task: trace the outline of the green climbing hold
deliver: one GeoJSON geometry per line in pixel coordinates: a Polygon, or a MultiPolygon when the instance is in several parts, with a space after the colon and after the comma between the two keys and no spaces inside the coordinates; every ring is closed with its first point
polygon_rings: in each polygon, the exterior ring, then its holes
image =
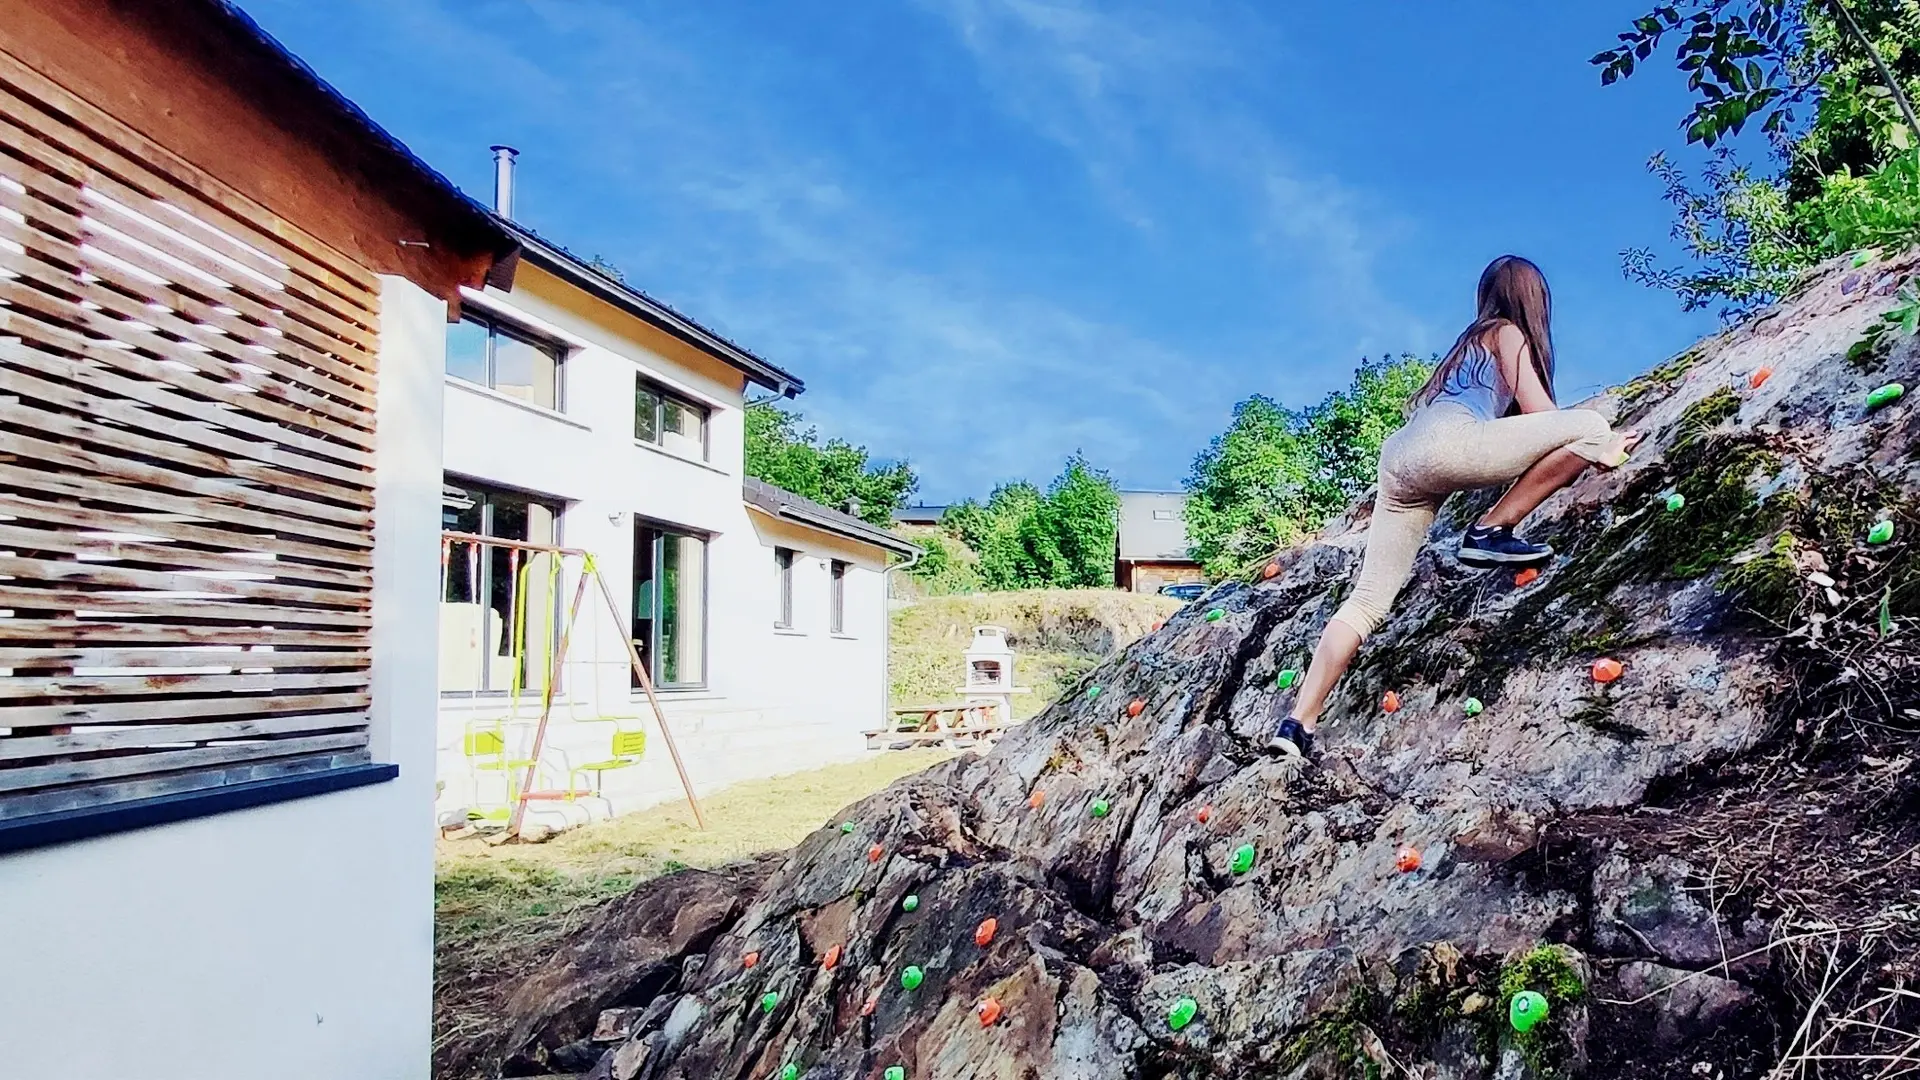
{"type": "Polygon", "coordinates": [[[1475,716],[1484,711],[1484,706],[1482,702],[1475,697],[1468,697],[1463,704],[1463,708],[1467,716],[1475,716]]]}
{"type": "Polygon", "coordinates": [[[1216,622],[1222,619],[1225,613],[1223,609],[1217,608],[1213,608],[1206,612],[1204,617],[1207,622],[1216,622]]]}
{"type": "Polygon", "coordinates": [[[903,1066],[889,1066],[885,1071],[883,1075],[884,1080],[906,1080],[906,1072],[903,1066]]]}
{"type": "Polygon", "coordinates": [[[1547,999],[1536,991],[1526,990],[1515,994],[1510,1002],[1509,1017],[1511,1025],[1516,1031],[1524,1034],[1529,1031],[1548,1015],[1549,1008],[1547,999]]]}
{"type": "Polygon", "coordinates": [[[1904,395],[1904,388],[1902,384],[1896,382],[1884,385],[1875,389],[1869,393],[1866,399],[1866,408],[1873,409],[1892,402],[1904,395]]]}
{"type": "Polygon", "coordinates": [[[1167,1022],[1170,1029],[1177,1032],[1189,1024],[1197,1015],[1198,1007],[1193,998],[1183,997],[1176,1001],[1169,1011],[1167,1017],[1167,1022]]]}
{"type": "Polygon", "coordinates": [[[1102,688],[1098,685],[1093,685],[1088,688],[1087,695],[1087,700],[1092,701],[1098,697],[1102,688]]]}
{"type": "Polygon", "coordinates": [[[901,972],[900,983],[905,990],[913,990],[918,988],[924,980],[924,973],[920,967],[909,965],[901,972]]]}
{"type": "Polygon", "coordinates": [[[852,821],[845,821],[840,826],[840,831],[844,834],[850,834],[854,832],[856,828],[856,823],[852,821]]]}
{"type": "Polygon", "coordinates": [[[1300,676],[1300,672],[1295,669],[1288,668],[1280,671],[1276,681],[1278,688],[1283,690],[1291,688],[1300,676]]]}
{"type": "Polygon", "coordinates": [[[771,1013],[777,1008],[780,999],[778,993],[770,991],[761,997],[760,1002],[763,1013],[771,1013]]]}
{"type": "Polygon", "coordinates": [[[1875,252],[1871,249],[1866,249],[1858,252],[1854,255],[1850,263],[1851,267],[1856,268],[1862,267],[1875,258],[1875,252]]]}
{"type": "Polygon", "coordinates": [[[1111,807],[1109,801],[1105,799],[1097,799],[1091,804],[1090,811],[1091,815],[1096,818],[1104,818],[1110,813],[1111,807]]]}
{"type": "Polygon", "coordinates": [[[908,894],[903,900],[901,905],[903,911],[910,913],[916,911],[919,905],[919,896],[912,894],[908,894]]]}
{"type": "Polygon", "coordinates": [[[789,1063],[783,1067],[780,1073],[780,1080],[798,1080],[800,1073],[799,1067],[795,1064],[789,1063]]]}
{"type": "Polygon", "coordinates": [[[1664,503],[1665,509],[1669,512],[1676,512],[1682,509],[1685,505],[1685,499],[1684,495],[1678,492],[1674,492],[1666,496],[1664,503]]]}
{"type": "Polygon", "coordinates": [[[1232,872],[1237,875],[1244,874],[1251,870],[1255,862],[1256,856],[1256,850],[1253,844],[1244,844],[1235,850],[1230,864],[1232,872]]]}
{"type": "Polygon", "coordinates": [[[1875,523],[1871,528],[1867,536],[1868,544],[1883,544],[1889,542],[1894,536],[1894,523],[1890,520],[1882,520],[1875,523]]]}

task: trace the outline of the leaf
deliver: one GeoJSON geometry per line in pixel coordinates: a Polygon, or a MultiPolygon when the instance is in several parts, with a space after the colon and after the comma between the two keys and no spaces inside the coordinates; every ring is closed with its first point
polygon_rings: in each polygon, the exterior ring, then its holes
{"type": "Polygon", "coordinates": [[[1888,134],[1889,140],[1896,149],[1903,152],[1910,148],[1912,144],[1909,130],[1905,124],[1898,124],[1891,127],[1888,134]]]}
{"type": "Polygon", "coordinates": [[[1745,70],[1748,86],[1756,88],[1761,87],[1764,83],[1763,73],[1757,62],[1749,60],[1745,66],[1745,70]]]}
{"type": "Polygon", "coordinates": [[[1894,625],[1890,609],[1890,601],[1891,589],[1888,585],[1884,591],[1878,615],[1878,624],[1879,632],[1882,637],[1890,636],[1894,629],[1894,625]]]}

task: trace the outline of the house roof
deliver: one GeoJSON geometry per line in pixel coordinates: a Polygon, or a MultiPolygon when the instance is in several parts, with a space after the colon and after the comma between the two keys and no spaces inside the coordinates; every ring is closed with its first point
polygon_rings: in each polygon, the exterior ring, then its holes
{"type": "Polygon", "coordinates": [[[1120,509],[1117,534],[1117,559],[1123,561],[1190,562],[1185,516],[1186,494],[1176,492],[1130,491],[1120,493],[1120,509]]]}
{"type": "Polygon", "coordinates": [[[605,274],[563,247],[546,240],[526,226],[488,211],[491,216],[520,241],[523,258],[684,342],[714,356],[745,374],[751,382],[791,399],[804,391],[804,381],[644,292],[605,274]]]}
{"type": "Polygon", "coordinates": [[[919,550],[917,545],[852,515],[831,508],[756,478],[747,477],[743,485],[743,497],[747,503],[771,516],[804,524],[850,539],[880,547],[902,555],[911,555],[919,550]]]}

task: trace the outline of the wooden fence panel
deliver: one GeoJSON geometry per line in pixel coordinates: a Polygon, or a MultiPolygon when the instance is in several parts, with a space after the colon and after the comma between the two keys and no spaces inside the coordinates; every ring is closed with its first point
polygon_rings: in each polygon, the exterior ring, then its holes
{"type": "Polygon", "coordinates": [[[365,269],[0,52],[0,821],[364,763],[369,759],[371,559],[378,280],[365,269]]]}

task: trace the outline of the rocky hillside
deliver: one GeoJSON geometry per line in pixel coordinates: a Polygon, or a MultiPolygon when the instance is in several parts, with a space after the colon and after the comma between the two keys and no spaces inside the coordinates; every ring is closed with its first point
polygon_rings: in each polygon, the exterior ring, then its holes
{"type": "Polygon", "coordinates": [[[1912,543],[1920,534],[1913,397],[1869,410],[1867,392],[1892,380],[1920,386],[1920,352],[1909,338],[1851,352],[1916,266],[1908,258],[1833,269],[1786,303],[1591,403],[1649,436],[1629,466],[1562,492],[1530,524],[1562,553],[1535,582],[1466,571],[1449,554],[1459,529],[1491,493],[1453,504],[1390,623],[1370,641],[1331,706],[1319,769],[1262,753],[1281,670],[1300,667],[1358,560],[1367,521],[1362,506],[1252,584],[1227,584],[1087,674],[1080,687],[983,757],[957,758],[855,805],[783,857],[727,875],[684,872],[617,900],[519,988],[496,1030],[448,1052],[450,1074],[576,1073],[617,1080],[1359,1077],[1820,1077],[1896,1075],[1920,1065],[1914,976],[1920,965],[1920,784],[1914,772],[1920,595],[1912,543]],[[1549,1014],[1523,1034],[1508,1016],[1522,990],[1542,995],[1549,1014]],[[1601,658],[1623,665],[1614,682],[1592,676],[1601,658]],[[1880,520],[1893,522],[1890,542],[1867,542],[1880,520]]]}

